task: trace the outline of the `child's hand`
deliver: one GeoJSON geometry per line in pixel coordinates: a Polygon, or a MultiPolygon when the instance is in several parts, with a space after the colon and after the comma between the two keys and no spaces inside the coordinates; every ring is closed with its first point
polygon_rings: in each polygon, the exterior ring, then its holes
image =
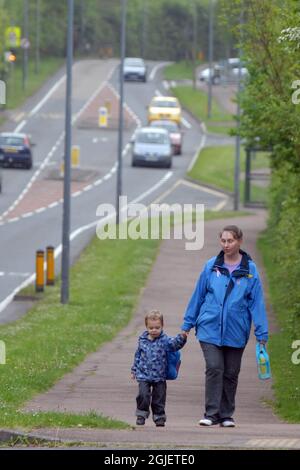
{"type": "Polygon", "coordinates": [[[189,332],[190,331],[181,331],[181,335],[185,337],[187,340],[189,332]]]}
{"type": "Polygon", "coordinates": [[[133,373],[131,373],[131,379],[134,380],[135,380],[135,374],[133,373]]]}

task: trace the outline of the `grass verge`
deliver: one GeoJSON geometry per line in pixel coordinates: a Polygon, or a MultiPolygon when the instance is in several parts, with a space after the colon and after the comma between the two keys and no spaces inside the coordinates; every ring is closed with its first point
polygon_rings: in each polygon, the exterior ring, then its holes
{"type": "Polygon", "coordinates": [[[29,62],[27,86],[25,91],[23,90],[22,73],[22,69],[21,65],[13,65],[14,69],[11,68],[7,80],[7,102],[6,109],[14,109],[22,105],[26,99],[33,95],[43,84],[49,77],[55,73],[64,62],[63,58],[57,58],[53,57],[42,60],[40,66],[40,70],[38,74],[35,73],[35,66],[32,60],[29,62]]]}
{"type": "MultiPolygon", "coordinates": [[[[164,78],[167,80],[183,80],[188,79],[193,80],[194,74],[194,66],[193,62],[187,61],[182,61],[166,66],[164,69],[164,78]]],[[[200,66],[200,62],[197,62],[196,66],[200,66]]]]}
{"type": "MultiPolygon", "coordinates": [[[[219,189],[231,192],[234,192],[234,177],[235,155],[235,148],[232,146],[205,147],[200,153],[192,169],[188,174],[189,177],[200,182],[211,185],[219,189]]],[[[257,186],[251,183],[251,200],[266,202],[268,197],[268,188],[263,186],[257,186]]],[[[257,170],[269,167],[269,156],[264,152],[260,152],[252,162],[252,169],[257,170]]],[[[245,153],[243,148],[241,152],[240,168],[241,172],[245,172],[245,153]]],[[[244,192],[244,176],[240,184],[240,193],[243,198],[244,192]]]]}
{"type": "MultiPolygon", "coordinates": [[[[84,360],[87,354],[97,350],[103,343],[110,341],[129,321],[133,313],[141,290],[145,283],[157,253],[160,240],[100,240],[96,237],[83,252],[75,265],[71,268],[70,279],[70,304],[60,305],[60,284],[47,288],[43,296],[26,316],[13,323],[0,326],[0,340],[5,342],[7,359],[6,364],[0,366],[0,427],[18,428],[57,427],[74,427],[125,428],[127,424],[101,416],[93,410],[86,414],[79,415],[65,413],[23,412],[22,408],[33,396],[46,391],[64,375],[84,360]]],[[[206,212],[205,220],[244,215],[237,212],[206,212]]],[[[34,292],[32,286],[26,289],[27,296],[34,292]]]]}
{"type": "MultiPolygon", "coordinates": [[[[275,401],[272,403],[275,413],[285,420],[292,423],[300,423],[300,364],[294,364],[292,360],[292,355],[297,351],[291,347],[295,339],[300,339],[293,336],[294,329],[284,303],[284,298],[285,283],[289,280],[282,280],[281,267],[274,260],[274,245],[271,233],[267,231],[263,233],[258,241],[258,245],[264,264],[268,280],[270,301],[273,307],[279,329],[279,331],[271,335],[269,346],[273,379],[273,386],[275,401]]],[[[299,352],[295,355],[299,360],[299,352]]]]}
{"type": "Polygon", "coordinates": [[[62,306],[59,301],[60,285],[47,289],[43,297],[25,317],[14,323],[0,327],[0,338],[6,344],[7,364],[0,367],[0,426],[12,427],[19,426],[72,426],[80,424],[84,426],[118,427],[122,424],[104,418],[93,413],[82,416],[63,415],[51,413],[22,413],[19,408],[36,394],[46,391],[60,378],[82,361],[88,353],[95,351],[105,342],[109,341],[128,323],[137,301],[139,293],[145,282],[157,252],[159,240],[112,240],[100,241],[96,238],[83,253],[71,270],[70,291],[70,303],[62,306]]]}
{"type": "Polygon", "coordinates": [[[231,128],[236,126],[232,115],[229,114],[222,110],[217,102],[213,97],[212,102],[212,109],[211,118],[207,119],[207,94],[200,90],[195,90],[191,87],[187,86],[179,86],[172,89],[173,94],[178,98],[183,107],[192,113],[196,118],[205,123],[209,132],[219,133],[224,134],[222,133],[228,134],[231,128]]]}

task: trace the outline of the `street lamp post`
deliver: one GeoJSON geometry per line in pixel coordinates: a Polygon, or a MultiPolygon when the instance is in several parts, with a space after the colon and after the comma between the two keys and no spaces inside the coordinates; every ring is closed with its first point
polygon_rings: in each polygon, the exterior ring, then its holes
{"type": "Polygon", "coordinates": [[[214,33],[214,3],[213,5],[214,0],[210,0],[209,9],[209,70],[208,91],[208,100],[207,117],[211,119],[212,101],[212,77],[213,55],[214,33]]]}
{"type": "MultiPolygon", "coordinates": [[[[236,136],[235,157],[234,180],[234,210],[237,211],[239,210],[240,194],[240,164],[241,142],[240,130],[241,112],[241,107],[240,100],[242,89],[242,65],[241,61],[242,57],[242,50],[240,45],[239,50],[239,58],[238,81],[238,90],[237,113],[237,132],[236,136]]],[[[243,15],[243,8],[241,11],[240,18],[241,33],[242,35],[243,15]]],[[[241,45],[241,39],[240,42],[241,45]]]]}
{"type": "Polygon", "coordinates": [[[41,12],[40,8],[41,8],[40,0],[36,0],[36,52],[35,69],[35,73],[37,74],[39,73],[40,65],[40,34],[41,16],[41,12]]]}
{"type": "Polygon", "coordinates": [[[24,27],[24,38],[25,42],[23,45],[23,90],[27,89],[26,88],[28,75],[28,50],[29,44],[28,46],[29,36],[29,27],[28,23],[29,9],[28,0],[23,0],[23,5],[24,27]]]}
{"type": "Polygon", "coordinates": [[[120,76],[120,91],[119,114],[119,123],[118,146],[118,160],[117,183],[116,213],[117,218],[116,221],[118,225],[120,222],[120,197],[122,194],[122,159],[123,137],[124,115],[123,111],[124,101],[124,73],[123,75],[126,44],[126,20],[127,0],[121,0],[122,6],[122,14],[121,37],[121,41],[120,45],[121,53],[120,76]]]}
{"type": "Polygon", "coordinates": [[[69,299],[69,277],[70,243],[70,209],[71,199],[70,195],[71,189],[71,157],[72,127],[72,75],[73,53],[73,30],[74,8],[74,0],[68,0],[68,27],[67,50],[67,70],[66,93],[66,104],[65,127],[65,144],[64,167],[64,185],[63,208],[63,222],[62,245],[62,273],[61,296],[61,303],[64,304],[68,303],[69,299]]]}
{"type": "Polygon", "coordinates": [[[198,24],[197,11],[197,7],[196,0],[194,0],[193,4],[194,8],[193,21],[193,70],[193,88],[196,89],[196,82],[197,76],[196,78],[197,62],[197,39],[198,33],[197,28],[198,24]]]}

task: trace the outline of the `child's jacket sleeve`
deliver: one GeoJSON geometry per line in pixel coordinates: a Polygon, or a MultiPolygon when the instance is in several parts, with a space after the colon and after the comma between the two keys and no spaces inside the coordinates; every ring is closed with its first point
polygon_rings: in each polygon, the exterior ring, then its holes
{"type": "Polygon", "coordinates": [[[134,360],[133,364],[131,368],[131,372],[134,374],[136,374],[136,372],[138,365],[140,361],[141,351],[139,345],[135,353],[134,360]]]}
{"type": "Polygon", "coordinates": [[[170,351],[176,351],[182,348],[185,344],[187,340],[188,339],[184,336],[180,334],[179,334],[175,337],[168,337],[167,346],[167,350],[170,351]]]}

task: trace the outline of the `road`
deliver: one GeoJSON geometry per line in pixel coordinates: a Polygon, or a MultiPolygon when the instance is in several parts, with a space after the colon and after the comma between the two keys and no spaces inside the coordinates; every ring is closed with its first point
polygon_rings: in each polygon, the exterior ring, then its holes
{"type": "MultiPolygon", "coordinates": [[[[2,249],[0,269],[0,323],[14,319],[7,308],[21,287],[34,280],[35,251],[51,245],[56,249],[56,273],[60,271],[62,208],[62,183],[59,172],[64,146],[65,78],[63,70],[53,77],[34,98],[30,100],[16,116],[17,123],[12,121],[6,124],[5,130],[18,130],[30,134],[34,143],[34,166],[32,170],[3,169],[3,192],[0,198],[0,237],[2,249]]],[[[118,136],[116,127],[107,130],[97,129],[95,111],[108,98],[117,108],[118,64],[115,60],[88,60],[75,63],[73,73],[73,144],[79,145],[81,150],[80,168],[74,175],[72,186],[71,217],[71,261],[74,261],[84,247],[95,234],[96,223],[100,221],[95,214],[100,203],[115,204],[117,148],[118,136]]],[[[146,108],[154,94],[166,94],[162,81],[162,64],[148,63],[149,79],[147,83],[125,83],[126,119],[127,127],[124,133],[123,172],[123,194],[127,196],[129,201],[138,201],[148,205],[153,201],[203,203],[208,208],[216,208],[224,204],[223,196],[212,191],[196,189],[181,182],[187,168],[204,140],[203,132],[198,122],[184,113],[184,148],[182,156],[175,157],[172,170],[149,168],[132,168],[129,141],[136,127],[146,124],[146,108]]]]}

